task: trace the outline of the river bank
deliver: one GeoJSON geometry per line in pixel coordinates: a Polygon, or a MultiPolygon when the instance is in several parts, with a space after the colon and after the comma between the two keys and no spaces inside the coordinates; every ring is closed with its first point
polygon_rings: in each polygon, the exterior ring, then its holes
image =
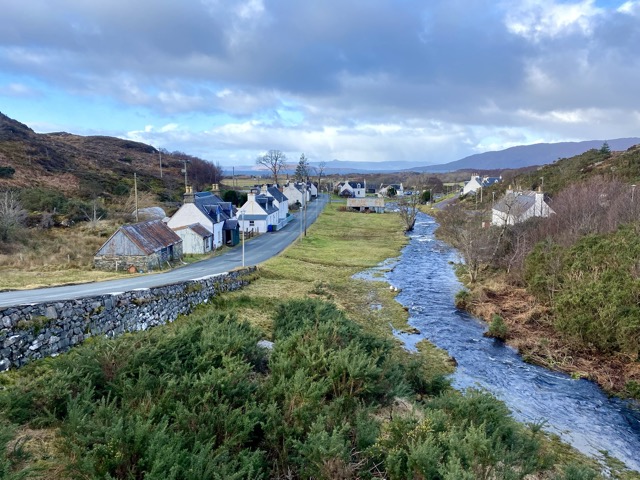
{"type": "Polygon", "coordinates": [[[501,274],[482,275],[475,285],[465,284],[470,294],[469,299],[465,301],[465,308],[468,312],[490,324],[495,315],[500,315],[507,327],[506,343],[517,349],[526,361],[568,374],[575,378],[584,378],[593,381],[610,394],[639,400],[640,390],[630,390],[631,382],[640,382],[640,362],[628,355],[619,354],[606,355],[593,349],[589,350],[577,348],[566,340],[552,328],[552,313],[549,308],[541,304],[524,288],[510,285],[501,274]]]}
{"type": "MultiPolygon", "coordinates": [[[[400,336],[409,348],[424,338],[445,350],[457,360],[457,367],[452,377],[454,387],[462,391],[468,388],[485,389],[507,404],[515,418],[526,424],[540,424],[545,431],[555,434],[582,452],[606,464],[610,456],[621,460],[633,469],[640,471],[637,453],[640,449],[640,415],[617,398],[609,398],[592,382],[553,371],[525,362],[515,349],[507,346],[501,341],[483,336],[488,327],[485,322],[454,306],[455,297],[463,288],[455,272],[454,264],[459,261],[459,253],[434,235],[438,225],[434,219],[420,214],[408,246],[404,248],[395,268],[386,275],[388,281],[402,290],[396,299],[408,309],[410,325],[417,328],[422,334],[400,336]]],[[[617,473],[614,478],[625,478],[617,473]]]]}

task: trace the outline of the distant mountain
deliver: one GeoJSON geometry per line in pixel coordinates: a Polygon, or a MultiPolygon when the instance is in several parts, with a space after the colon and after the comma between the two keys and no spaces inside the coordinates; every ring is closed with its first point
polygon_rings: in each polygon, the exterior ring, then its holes
{"type": "MultiPolygon", "coordinates": [[[[552,163],[560,158],[566,158],[581,154],[591,149],[600,149],[606,140],[590,140],[592,141],[548,143],[542,143],[508,148],[504,150],[487,152],[472,155],[456,161],[443,164],[409,168],[407,170],[420,172],[441,173],[465,169],[489,170],[504,169],[514,169],[536,165],[543,165],[552,163]]],[[[612,151],[621,151],[640,143],[640,137],[614,139],[606,141],[612,151]]]]}

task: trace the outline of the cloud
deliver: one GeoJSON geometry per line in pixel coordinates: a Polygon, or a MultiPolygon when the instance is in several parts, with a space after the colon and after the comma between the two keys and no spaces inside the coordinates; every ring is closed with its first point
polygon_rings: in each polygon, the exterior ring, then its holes
{"type": "MultiPolygon", "coordinates": [[[[75,111],[95,109],[93,124],[87,124],[87,114],[75,125],[65,117],[64,130],[81,133],[83,128],[98,131],[107,124],[120,135],[226,162],[252,161],[259,151],[271,148],[307,153],[316,159],[449,161],[481,149],[512,146],[516,142],[575,140],[629,135],[639,131],[637,94],[640,83],[640,1],[555,0],[395,1],[326,0],[319,2],[244,0],[240,2],[151,0],[128,1],[33,0],[28,10],[17,0],[4,0],[0,42],[0,97],[12,100],[13,111],[30,111],[29,96],[39,93],[44,103],[62,97],[76,103],[75,111]],[[119,130],[102,112],[118,111],[119,130]]],[[[58,124],[55,105],[42,123],[58,124]]]]}

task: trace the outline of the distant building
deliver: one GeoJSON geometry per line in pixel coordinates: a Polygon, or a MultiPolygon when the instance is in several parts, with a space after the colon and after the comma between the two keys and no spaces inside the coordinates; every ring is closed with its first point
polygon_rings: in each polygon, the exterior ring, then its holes
{"type": "Polygon", "coordinates": [[[296,204],[303,206],[310,200],[310,195],[307,188],[305,184],[299,183],[290,182],[286,184],[283,190],[283,194],[288,198],[289,206],[296,204]]]}
{"type": "Polygon", "coordinates": [[[94,267],[101,270],[126,270],[130,268],[145,271],[166,267],[169,262],[181,259],[183,254],[182,239],[160,220],[143,222],[121,226],[100,248],[94,256],[94,267]]]}
{"type": "Polygon", "coordinates": [[[486,176],[482,177],[476,174],[472,174],[470,180],[466,182],[462,190],[462,195],[465,195],[469,193],[474,193],[482,188],[486,188],[497,183],[501,181],[502,177],[490,177],[486,176]]]}
{"type": "Polygon", "coordinates": [[[347,208],[355,210],[362,212],[367,212],[384,213],[385,207],[385,201],[383,197],[377,196],[376,197],[354,198],[347,198],[347,208]]]}
{"type": "Polygon", "coordinates": [[[547,217],[554,212],[546,202],[544,192],[524,191],[519,192],[509,191],[501,200],[496,203],[492,209],[492,219],[491,224],[495,226],[514,225],[523,222],[532,217],[547,217]]]}
{"type": "Polygon", "coordinates": [[[386,197],[390,196],[390,191],[395,191],[395,195],[399,196],[403,196],[405,192],[402,183],[397,184],[390,184],[385,187],[382,183],[378,190],[378,194],[386,197]]]}
{"type": "Polygon", "coordinates": [[[349,181],[343,183],[340,189],[338,194],[343,197],[362,198],[366,197],[366,181],[363,180],[363,182],[359,182],[349,181]]]}

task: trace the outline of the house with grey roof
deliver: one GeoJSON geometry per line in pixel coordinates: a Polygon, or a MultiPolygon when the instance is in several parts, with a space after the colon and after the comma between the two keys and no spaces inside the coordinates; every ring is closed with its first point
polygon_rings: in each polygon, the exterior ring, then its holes
{"type": "Polygon", "coordinates": [[[364,179],[362,182],[352,181],[348,181],[343,184],[338,194],[342,197],[360,198],[364,198],[366,195],[366,182],[364,179]]]}
{"type": "MultiPolygon", "coordinates": [[[[212,192],[208,191],[202,192],[193,192],[192,186],[187,186],[183,199],[183,204],[169,220],[167,224],[170,228],[175,229],[188,226],[195,224],[199,224],[213,234],[213,249],[221,247],[225,242],[223,231],[225,220],[230,219],[229,214],[233,215],[233,207],[229,202],[225,202],[219,197],[212,192]]],[[[198,253],[185,249],[185,253],[198,253]]]]}
{"type": "Polygon", "coordinates": [[[279,209],[273,204],[273,198],[266,195],[256,193],[253,191],[248,194],[247,202],[238,209],[237,218],[241,230],[246,232],[265,233],[265,232],[277,230],[279,218],[279,209]]]}
{"type": "Polygon", "coordinates": [[[495,177],[481,176],[477,174],[472,174],[470,180],[466,182],[462,190],[462,195],[465,195],[469,193],[474,193],[482,188],[486,188],[497,183],[501,181],[502,177],[495,177]]]}
{"type": "Polygon", "coordinates": [[[101,246],[94,256],[94,267],[101,270],[108,270],[123,271],[132,268],[138,271],[146,271],[163,268],[171,262],[182,258],[183,251],[181,238],[159,219],[140,223],[123,225],[101,246]]]}
{"type": "Polygon", "coordinates": [[[532,217],[547,217],[554,212],[549,206],[545,198],[544,193],[531,191],[508,191],[504,197],[497,202],[492,209],[492,219],[491,224],[495,226],[514,225],[523,222],[532,217]]]}
{"type": "Polygon", "coordinates": [[[283,194],[288,198],[289,206],[296,204],[303,206],[310,200],[310,195],[307,188],[305,184],[301,183],[289,182],[284,186],[283,190],[283,194]]]}
{"type": "Polygon", "coordinates": [[[266,184],[261,187],[261,194],[263,194],[273,198],[273,203],[279,209],[278,218],[278,224],[277,228],[280,229],[287,225],[289,210],[289,198],[275,185],[266,184]]]}

